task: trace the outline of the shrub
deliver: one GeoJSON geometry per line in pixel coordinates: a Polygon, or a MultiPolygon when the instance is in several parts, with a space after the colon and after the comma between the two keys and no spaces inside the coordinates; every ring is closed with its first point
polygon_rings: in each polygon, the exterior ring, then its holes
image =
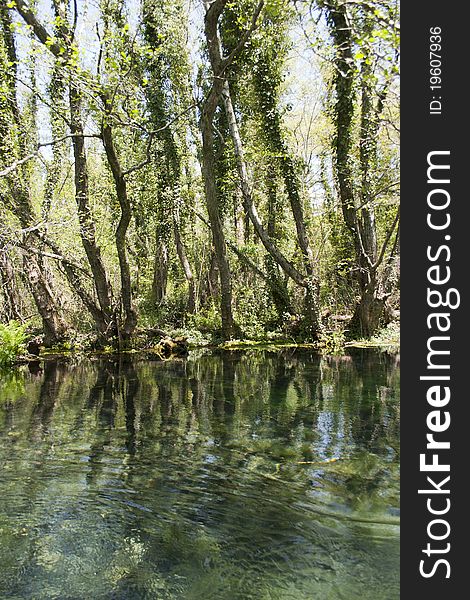
{"type": "Polygon", "coordinates": [[[0,366],[7,366],[13,363],[19,355],[26,351],[25,345],[26,337],[26,325],[20,323],[16,321],[11,321],[7,324],[0,324],[0,366]]]}
{"type": "Polygon", "coordinates": [[[211,333],[219,332],[222,326],[220,314],[215,303],[212,302],[197,313],[189,317],[189,326],[203,333],[211,333]]]}

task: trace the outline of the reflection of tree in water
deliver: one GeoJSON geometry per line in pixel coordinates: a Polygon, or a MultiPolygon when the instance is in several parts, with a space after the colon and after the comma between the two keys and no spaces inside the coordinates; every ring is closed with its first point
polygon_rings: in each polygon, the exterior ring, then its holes
{"type": "Polygon", "coordinates": [[[350,436],[354,444],[374,452],[380,452],[388,441],[398,436],[399,419],[397,399],[394,392],[398,387],[397,374],[396,357],[385,353],[379,354],[373,351],[352,351],[349,355],[340,357],[330,357],[324,361],[329,366],[324,371],[323,384],[335,388],[329,400],[338,416],[346,414],[350,421],[350,429],[336,430],[336,436],[350,436]]]}
{"type": "MultiPolygon", "coordinates": [[[[348,510],[383,509],[387,501],[391,462],[398,437],[398,413],[395,391],[398,385],[393,357],[361,352],[344,357],[321,358],[310,353],[283,353],[235,352],[164,363],[136,361],[97,361],[73,367],[47,363],[42,378],[34,383],[34,392],[14,407],[16,423],[21,416],[25,434],[37,447],[29,465],[35,472],[21,492],[35,508],[31,517],[41,522],[44,503],[50,502],[60,522],[75,514],[74,535],[86,545],[102,544],[101,536],[114,532],[99,563],[88,566],[101,572],[103,581],[115,577],[116,598],[143,591],[155,579],[164,580],[172,574],[214,586],[214,577],[242,579],[255,568],[264,574],[255,585],[250,575],[239,589],[239,597],[261,589],[270,578],[282,577],[290,564],[311,578],[327,577],[346,561],[356,535],[350,530],[347,542],[340,537],[345,521],[328,518],[321,514],[348,510]],[[58,485],[68,493],[64,499],[57,495],[58,485]],[[341,459],[329,464],[328,458],[341,459]]],[[[38,537],[34,554],[68,553],[60,527],[54,526],[52,536],[38,537]]]]}
{"type": "MultiPolygon", "coordinates": [[[[335,419],[331,439],[331,447],[335,446],[335,441],[341,440],[341,447],[354,449],[350,467],[338,471],[332,479],[330,488],[344,491],[347,502],[356,509],[362,507],[365,511],[374,498],[377,502],[377,496],[390,476],[391,468],[394,476],[398,480],[399,406],[396,394],[399,385],[397,363],[398,357],[385,353],[379,354],[372,351],[352,351],[348,356],[330,357],[326,362],[328,366],[324,371],[324,386],[328,389],[333,385],[334,392],[330,394],[329,402],[334,408],[335,419]]],[[[398,486],[390,500],[398,501],[398,486]]]]}
{"type": "Polygon", "coordinates": [[[43,374],[38,401],[33,411],[32,415],[31,432],[35,435],[40,435],[47,430],[53,414],[56,404],[60,397],[61,388],[64,384],[66,368],[64,364],[46,361],[43,374]]]}
{"type": "MultiPolygon", "coordinates": [[[[153,563],[157,569],[187,570],[189,564],[213,565],[235,560],[241,570],[255,559],[272,567],[277,563],[281,572],[287,556],[294,553],[298,560],[302,555],[294,544],[304,544],[303,551],[313,549],[305,536],[307,530],[315,540],[315,558],[305,556],[305,562],[325,565],[332,560],[328,556],[329,538],[307,513],[279,509],[281,505],[294,506],[299,493],[299,487],[286,487],[280,479],[260,477],[249,460],[256,454],[256,447],[236,443],[244,431],[258,429],[253,422],[281,418],[280,437],[287,435],[288,424],[281,417],[289,386],[296,375],[296,362],[275,356],[266,367],[262,360],[251,358],[245,362],[240,355],[227,357],[211,369],[210,362],[173,364],[170,368],[157,368],[153,375],[157,383],[158,405],[153,404],[160,435],[156,435],[155,422],[149,411],[140,413],[139,438],[136,457],[128,481],[153,495],[153,512],[168,520],[168,526],[143,528],[138,538],[146,549],[146,562],[153,563]],[[159,472],[153,483],[148,473],[139,472],[139,463],[154,465],[159,472]],[[272,379],[267,379],[267,369],[272,379]]],[[[148,373],[145,367],[140,371],[141,389],[145,389],[148,373]]],[[[125,588],[129,581],[138,578],[139,567],[120,584],[125,588]]],[[[302,419],[295,411],[291,415],[293,426],[301,425],[302,419]]],[[[305,386],[316,386],[310,379],[305,386]]]]}
{"type": "Polygon", "coordinates": [[[116,417],[119,409],[123,410],[126,434],[125,447],[130,457],[135,453],[135,444],[136,430],[135,426],[136,416],[135,400],[139,387],[139,380],[133,362],[125,359],[117,361],[108,361],[100,365],[94,386],[90,390],[86,404],[87,411],[95,412],[99,432],[90,446],[89,459],[90,471],[87,475],[88,484],[94,482],[100,474],[102,465],[102,458],[106,453],[106,448],[113,443],[113,431],[116,426],[116,417]]]}

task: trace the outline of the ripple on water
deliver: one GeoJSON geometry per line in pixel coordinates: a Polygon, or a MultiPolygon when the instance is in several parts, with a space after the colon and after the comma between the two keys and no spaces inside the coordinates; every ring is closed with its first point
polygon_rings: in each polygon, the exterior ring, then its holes
{"type": "Polygon", "coordinates": [[[398,459],[399,427],[397,367],[394,358],[361,351],[346,361],[313,356],[272,354],[241,354],[231,358],[229,369],[223,356],[207,356],[180,364],[132,362],[118,366],[100,361],[68,367],[50,362],[41,377],[24,376],[24,394],[13,404],[0,400],[0,597],[47,599],[133,599],[296,600],[329,599],[394,600],[398,598],[398,459]]]}

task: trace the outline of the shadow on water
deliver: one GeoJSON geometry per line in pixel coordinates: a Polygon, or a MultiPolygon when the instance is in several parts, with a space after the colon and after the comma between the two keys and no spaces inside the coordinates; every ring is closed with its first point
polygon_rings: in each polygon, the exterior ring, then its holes
{"type": "Polygon", "coordinates": [[[321,358],[307,352],[262,353],[258,352],[204,353],[173,362],[87,360],[73,366],[58,362],[46,362],[42,367],[0,378],[0,561],[0,597],[10,598],[197,599],[390,599],[398,599],[399,356],[355,349],[346,356],[321,358]]]}

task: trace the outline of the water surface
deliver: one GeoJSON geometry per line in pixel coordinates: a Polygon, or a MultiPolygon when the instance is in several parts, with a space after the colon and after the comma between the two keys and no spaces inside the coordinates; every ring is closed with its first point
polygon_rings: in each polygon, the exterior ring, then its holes
{"type": "Polygon", "coordinates": [[[322,358],[305,352],[264,353],[260,352],[194,353],[186,360],[168,362],[95,360],[53,362],[0,377],[0,597],[24,599],[289,600],[395,600],[399,598],[399,495],[399,357],[366,350],[339,357],[322,358]]]}

